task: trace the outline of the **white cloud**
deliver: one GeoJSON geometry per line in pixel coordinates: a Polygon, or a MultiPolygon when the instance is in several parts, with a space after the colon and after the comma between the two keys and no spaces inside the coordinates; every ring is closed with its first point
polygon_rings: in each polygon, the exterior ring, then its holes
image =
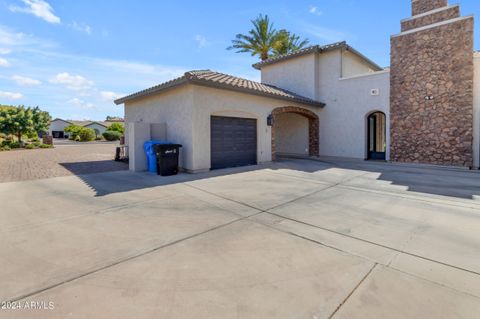
{"type": "Polygon", "coordinates": [[[50,80],[51,83],[64,85],[69,89],[73,90],[78,91],[89,89],[94,85],[94,82],[89,80],[82,76],[78,75],[70,75],[69,73],[63,72],[65,73],[60,73],[56,75],[53,79],[50,80]]]}
{"type": "Polygon", "coordinates": [[[14,75],[13,77],[12,75],[12,80],[14,80],[18,85],[23,86],[37,86],[41,84],[41,81],[27,77],[20,76],[18,75],[14,75]]]}
{"type": "Polygon", "coordinates": [[[0,27],[0,45],[11,46],[17,45],[22,44],[25,38],[25,34],[18,32],[14,32],[3,27],[0,27]]]}
{"type": "Polygon", "coordinates": [[[83,109],[91,109],[96,107],[91,103],[88,103],[83,100],[82,100],[78,98],[74,98],[68,101],[67,102],[75,107],[83,109]]]}
{"type": "Polygon", "coordinates": [[[101,97],[106,101],[113,101],[126,95],[124,94],[108,91],[103,91],[101,92],[100,93],[101,97]]]}
{"type": "Polygon", "coordinates": [[[319,8],[315,6],[311,6],[309,10],[310,13],[315,15],[319,16],[323,15],[323,12],[317,9],[319,8]]]}
{"type": "Polygon", "coordinates": [[[10,11],[31,14],[49,23],[56,24],[61,24],[61,19],[53,13],[54,11],[50,4],[45,1],[41,0],[21,0],[25,5],[24,7],[14,6],[9,7],[10,11]]]}
{"type": "Polygon", "coordinates": [[[86,34],[91,35],[92,33],[92,29],[89,25],[85,24],[81,23],[83,24],[78,23],[75,21],[73,21],[73,23],[69,25],[72,28],[77,31],[81,32],[85,32],[86,34]]]}
{"type": "Polygon", "coordinates": [[[0,48],[0,55],[6,55],[11,53],[11,50],[9,49],[4,48],[0,48]]]}
{"type": "Polygon", "coordinates": [[[10,65],[7,59],[1,58],[0,59],[0,67],[8,67],[10,65]]]}
{"type": "Polygon", "coordinates": [[[7,27],[0,25],[0,38],[1,54],[9,54],[13,48],[15,51],[24,50],[34,51],[36,52],[43,49],[49,49],[56,48],[58,44],[49,40],[34,37],[33,35],[27,34],[21,32],[17,32],[7,27]]]}
{"type": "Polygon", "coordinates": [[[201,49],[210,46],[211,44],[206,38],[205,36],[200,35],[196,35],[195,40],[197,43],[198,48],[201,49]]]}
{"type": "Polygon", "coordinates": [[[16,92],[0,91],[0,98],[5,98],[11,100],[17,100],[23,98],[23,95],[20,93],[16,92]]]}

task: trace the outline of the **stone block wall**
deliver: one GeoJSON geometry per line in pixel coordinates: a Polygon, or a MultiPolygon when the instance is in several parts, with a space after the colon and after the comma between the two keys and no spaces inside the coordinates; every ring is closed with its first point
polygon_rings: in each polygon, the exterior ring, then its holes
{"type": "Polygon", "coordinates": [[[412,0],[412,14],[413,16],[417,15],[449,5],[448,4],[448,0],[412,0]]]}
{"type": "Polygon", "coordinates": [[[457,5],[450,7],[445,7],[445,10],[444,10],[423,16],[416,18],[405,20],[401,22],[401,26],[402,32],[421,27],[433,24],[439,22],[460,17],[460,7],[457,5]]]}
{"type": "Polygon", "coordinates": [[[392,37],[391,42],[391,157],[392,161],[439,164],[443,165],[472,167],[473,148],[473,16],[438,26],[417,31],[413,30],[392,37]]]}

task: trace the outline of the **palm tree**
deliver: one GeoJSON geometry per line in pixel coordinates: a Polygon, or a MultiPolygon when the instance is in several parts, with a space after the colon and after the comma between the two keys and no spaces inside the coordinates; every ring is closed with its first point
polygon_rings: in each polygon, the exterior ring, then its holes
{"type": "Polygon", "coordinates": [[[262,61],[266,60],[270,57],[288,53],[303,48],[308,44],[308,40],[300,40],[300,37],[283,29],[279,31],[275,31],[273,23],[270,23],[268,15],[263,16],[261,13],[257,18],[251,21],[254,27],[249,31],[247,35],[241,34],[237,34],[235,40],[232,40],[232,46],[228,47],[227,50],[237,49],[238,53],[250,52],[252,56],[258,55],[262,61]]]}
{"type": "Polygon", "coordinates": [[[289,32],[289,31],[283,29],[277,32],[277,33],[275,42],[273,46],[273,53],[275,56],[282,55],[295,51],[299,50],[303,48],[310,43],[308,39],[301,40],[300,37],[295,34],[289,32]]]}
{"type": "Polygon", "coordinates": [[[238,53],[250,52],[252,56],[259,55],[262,61],[267,60],[270,56],[277,33],[269,19],[268,15],[263,16],[260,14],[255,20],[251,20],[254,28],[248,32],[248,35],[241,34],[237,34],[235,40],[232,40],[232,46],[228,47],[229,50],[236,49],[238,53]]]}

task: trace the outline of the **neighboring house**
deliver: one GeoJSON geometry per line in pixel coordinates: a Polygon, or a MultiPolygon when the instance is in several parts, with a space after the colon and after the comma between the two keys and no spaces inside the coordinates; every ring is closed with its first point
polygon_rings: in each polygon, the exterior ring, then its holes
{"type": "Polygon", "coordinates": [[[101,136],[107,129],[111,124],[115,123],[119,123],[124,124],[120,121],[88,121],[66,120],[56,118],[50,122],[49,133],[51,135],[55,138],[69,138],[69,133],[64,131],[65,128],[70,125],[75,125],[88,128],[94,130],[97,136],[101,136]]]}
{"type": "Polygon", "coordinates": [[[147,139],[166,139],[183,145],[180,166],[188,172],[198,172],[218,168],[255,164],[275,160],[277,155],[302,156],[325,156],[384,160],[470,167],[479,165],[480,125],[480,54],[473,52],[473,17],[460,17],[459,5],[448,6],[447,0],[413,0],[412,5],[412,17],[401,21],[402,33],[392,36],[391,68],[383,69],[344,42],[323,46],[314,46],[258,63],[253,67],[261,71],[261,83],[255,82],[208,70],[187,72],[182,77],[116,100],[115,104],[125,104],[126,142],[129,147],[130,170],[140,171],[146,168],[143,144],[147,139]]]}
{"type": "Polygon", "coordinates": [[[73,124],[69,121],[67,121],[62,119],[56,118],[50,122],[49,130],[49,134],[55,138],[66,138],[66,135],[69,135],[63,130],[67,127],[73,124]]]}

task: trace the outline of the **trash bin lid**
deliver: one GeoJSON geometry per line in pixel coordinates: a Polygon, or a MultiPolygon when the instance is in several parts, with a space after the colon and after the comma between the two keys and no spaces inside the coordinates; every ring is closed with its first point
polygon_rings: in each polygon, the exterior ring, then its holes
{"type": "Polygon", "coordinates": [[[173,144],[167,141],[161,140],[149,140],[144,143],[144,150],[147,151],[152,149],[153,147],[153,145],[158,145],[173,144]]]}

